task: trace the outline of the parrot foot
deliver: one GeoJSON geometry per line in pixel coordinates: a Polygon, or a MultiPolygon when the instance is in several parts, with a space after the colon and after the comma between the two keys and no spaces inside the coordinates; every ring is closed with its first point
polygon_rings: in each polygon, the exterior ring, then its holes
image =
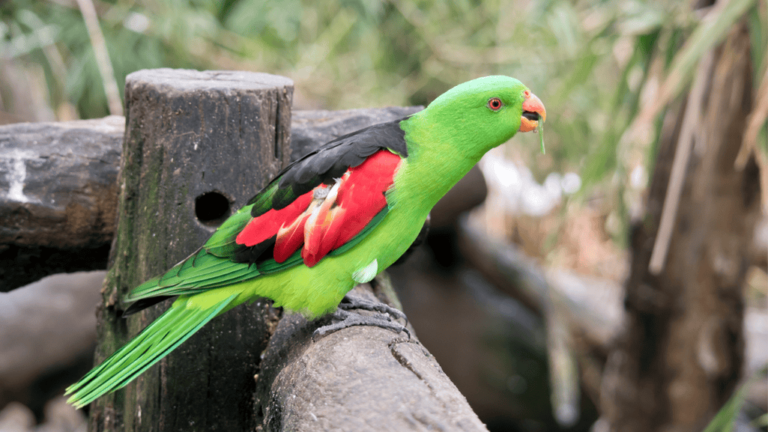
{"type": "Polygon", "coordinates": [[[391,320],[390,316],[384,314],[368,315],[362,315],[339,308],[331,315],[332,321],[338,321],[331,324],[323,326],[315,330],[312,337],[313,341],[316,337],[354,326],[367,325],[392,330],[398,333],[405,332],[410,340],[411,334],[405,326],[391,320]]]}
{"type": "Polygon", "coordinates": [[[347,294],[342,300],[342,301],[338,306],[339,309],[348,310],[355,309],[359,309],[382,313],[383,314],[387,314],[397,319],[401,319],[405,321],[405,326],[408,326],[408,320],[405,314],[401,311],[395,308],[380,302],[371,301],[354,295],[347,294]]]}

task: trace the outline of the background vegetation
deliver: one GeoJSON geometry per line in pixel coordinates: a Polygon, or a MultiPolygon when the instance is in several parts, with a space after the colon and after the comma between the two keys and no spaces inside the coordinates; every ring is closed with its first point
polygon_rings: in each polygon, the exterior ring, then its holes
{"type": "MultiPolygon", "coordinates": [[[[721,38],[730,25],[747,10],[754,36],[755,77],[761,77],[767,35],[765,8],[753,8],[754,0],[735,0],[727,4],[731,13],[705,14],[709,8],[694,10],[685,2],[584,0],[575,2],[490,0],[413,1],[339,0],[322,1],[198,0],[95,0],[95,5],[118,90],[123,88],[126,75],[139,69],[160,67],[265,71],[291,77],[297,85],[296,107],[338,109],[395,105],[423,105],[455,84],[483,75],[502,74],[519,77],[544,100],[550,114],[546,135],[547,155],[533,157],[537,152],[536,137],[517,138],[523,144],[508,150],[509,156],[526,162],[540,181],[551,171],[577,171],[588,191],[609,197],[607,206],[615,210],[608,230],[621,244],[631,208],[639,205],[636,192],[621,200],[616,193],[629,187],[642,190],[653,151],[649,138],[639,145],[619,139],[641,110],[656,99],[670,100],[684,87],[699,56],[721,38]],[[672,67],[679,74],[679,84],[670,89],[661,86],[672,67]],[[698,29],[701,34],[695,45],[683,42],[698,29]]],[[[60,120],[101,117],[109,113],[103,80],[77,0],[5,0],[0,11],[0,111],[14,120],[60,120]]],[[[659,124],[641,124],[654,137],[659,124]]]]}
{"type": "MultiPolygon", "coordinates": [[[[577,172],[583,182],[580,192],[566,199],[535,239],[529,240],[526,251],[552,265],[565,262],[583,272],[598,273],[597,264],[622,268],[630,218],[640,216],[665,107],[686,89],[702,54],[721,41],[734,23],[746,16],[752,41],[753,87],[760,88],[767,70],[768,8],[755,0],[732,0],[709,6],[659,0],[556,0],[534,1],[494,0],[330,0],[319,2],[304,0],[263,1],[259,0],[0,0],[0,123],[94,118],[116,113],[108,98],[121,98],[121,91],[109,95],[109,81],[122,90],[127,74],[140,69],[161,67],[260,71],[288,76],[296,82],[295,108],[341,109],[395,105],[424,105],[452,86],[475,77],[492,74],[513,75],[527,84],[544,102],[549,114],[546,132],[547,154],[540,155],[537,136],[520,137],[503,151],[506,158],[527,166],[540,183],[552,172],[577,172]],[[569,230],[589,231],[592,226],[568,224],[590,208],[593,233],[603,242],[604,257],[580,266],[557,255],[569,230]],[[83,18],[82,4],[93,4],[105,43],[94,39],[83,18]],[[113,73],[105,77],[96,53],[107,51],[113,73]]],[[[756,144],[763,162],[768,151],[762,129],[756,144]]],[[[623,272],[608,272],[608,276],[620,281],[623,272]]],[[[762,302],[766,296],[756,291],[752,300],[762,302]]],[[[584,243],[583,239],[572,237],[572,243],[584,243]]]]}

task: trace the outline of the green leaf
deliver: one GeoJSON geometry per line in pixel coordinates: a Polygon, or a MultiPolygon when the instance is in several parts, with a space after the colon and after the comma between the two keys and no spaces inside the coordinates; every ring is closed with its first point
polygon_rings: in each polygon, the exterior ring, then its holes
{"type": "Polygon", "coordinates": [[[744,403],[750,386],[755,382],[768,374],[768,364],[763,369],[754,374],[749,380],[740,387],[718,412],[703,432],[732,432],[737,417],[744,403]]]}

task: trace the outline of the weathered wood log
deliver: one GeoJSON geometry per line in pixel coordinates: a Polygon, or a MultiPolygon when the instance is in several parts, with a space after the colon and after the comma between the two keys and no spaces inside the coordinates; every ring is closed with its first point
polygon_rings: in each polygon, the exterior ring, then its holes
{"type": "MultiPolygon", "coordinates": [[[[125,117],[112,116],[97,120],[50,123],[17,124],[0,127],[0,292],[9,291],[51,274],[84,270],[102,270],[106,268],[109,248],[114,233],[118,190],[117,180],[125,123],[125,117]]],[[[401,118],[418,111],[421,107],[392,107],[388,108],[333,111],[295,111],[291,123],[290,156],[292,161],[336,137],[373,124],[401,118]]]]}
{"type": "MultiPolygon", "coordinates": [[[[263,430],[272,431],[286,430],[295,431],[333,430],[350,431],[374,430],[409,431],[447,430],[456,431],[487,431],[461,394],[439,366],[432,355],[413,337],[374,327],[355,327],[336,332],[313,341],[312,333],[324,320],[309,322],[299,315],[289,315],[281,320],[263,356],[261,370],[257,377],[256,403],[263,420],[263,430]]],[[[364,295],[402,309],[387,277],[382,274],[370,283],[355,288],[357,295],[364,295]]]]}
{"type": "Polygon", "coordinates": [[[744,24],[734,28],[724,44],[712,53],[711,61],[703,60],[684,110],[696,113],[690,116],[682,114],[683,110],[671,110],[665,121],[644,217],[633,229],[631,237],[632,259],[630,276],[626,284],[625,325],[609,355],[603,377],[601,409],[611,430],[632,431],[661,430],[690,431],[702,430],[731,394],[739,380],[744,358],[743,316],[744,312],[743,286],[750,259],[748,252],[760,211],[759,170],[752,159],[742,172],[733,168],[752,103],[752,71],[750,61],[750,37],[744,24]],[[660,273],[654,275],[649,268],[663,206],[672,171],[670,159],[689,139],[693,140],[693,150],[682,174],[683,187],[666,258],[660,273]],[[694,134],[680,133],[692,126],[694,134]]]}
{"type": "Polygon", "coordinates": [[[108,252],[115,226],[117,195],[117,177],[124,127],[124,117],[108,117],[97,120],[51,123],[33,123],[4,126],[0,127],[0,292],[4,292],[32,282],[50,274],[106,268],[108,252]]]}
{"type": "MultiPolygon", "coordinates": [[[[99,310],[99,341],[96,360],[101,361],[161,314],[164,306],[157,305],[125,320],[119,316],[125,308],[121,298],[131,289],[147,279],[168,269],[198,248],[233,210],[245,204],[289,160],[290,114],[293,86],[289,79],[265,74],[238,72],[206,72],[160,69],[141,71],[128,75],[125,92],[127,119],[119,182],[118,221],[115,241],[110,253],[111,266],[104,284],[103,305],[99,310]]],[[[269,335],[269,315],[266,303],[239,307],[210,323],[162,361],[159,367],[150,368],[124,390],[101,398],[91,406],[90,419],[91,430],[161,431],[182,430],[251,430],[256,426],[251,403],[255,384],[252,378],[269,335]]]]}

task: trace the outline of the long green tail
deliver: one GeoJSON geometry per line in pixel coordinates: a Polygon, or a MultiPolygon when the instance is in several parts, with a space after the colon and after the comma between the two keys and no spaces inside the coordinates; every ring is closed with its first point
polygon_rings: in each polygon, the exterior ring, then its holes
{"type": "Polygon", "coordinates": [[[148,326],[137,336],[113,354],[99,366],[93,369],[79,381],[68,388],[65,393],[72,396],[67,401],[79,409],[103,395],[123,387],[176,348],[228,306],[237,295],[233,295],[209,308],[186,308],[187,298],[180,297],[166,312],[148,326]]]}

